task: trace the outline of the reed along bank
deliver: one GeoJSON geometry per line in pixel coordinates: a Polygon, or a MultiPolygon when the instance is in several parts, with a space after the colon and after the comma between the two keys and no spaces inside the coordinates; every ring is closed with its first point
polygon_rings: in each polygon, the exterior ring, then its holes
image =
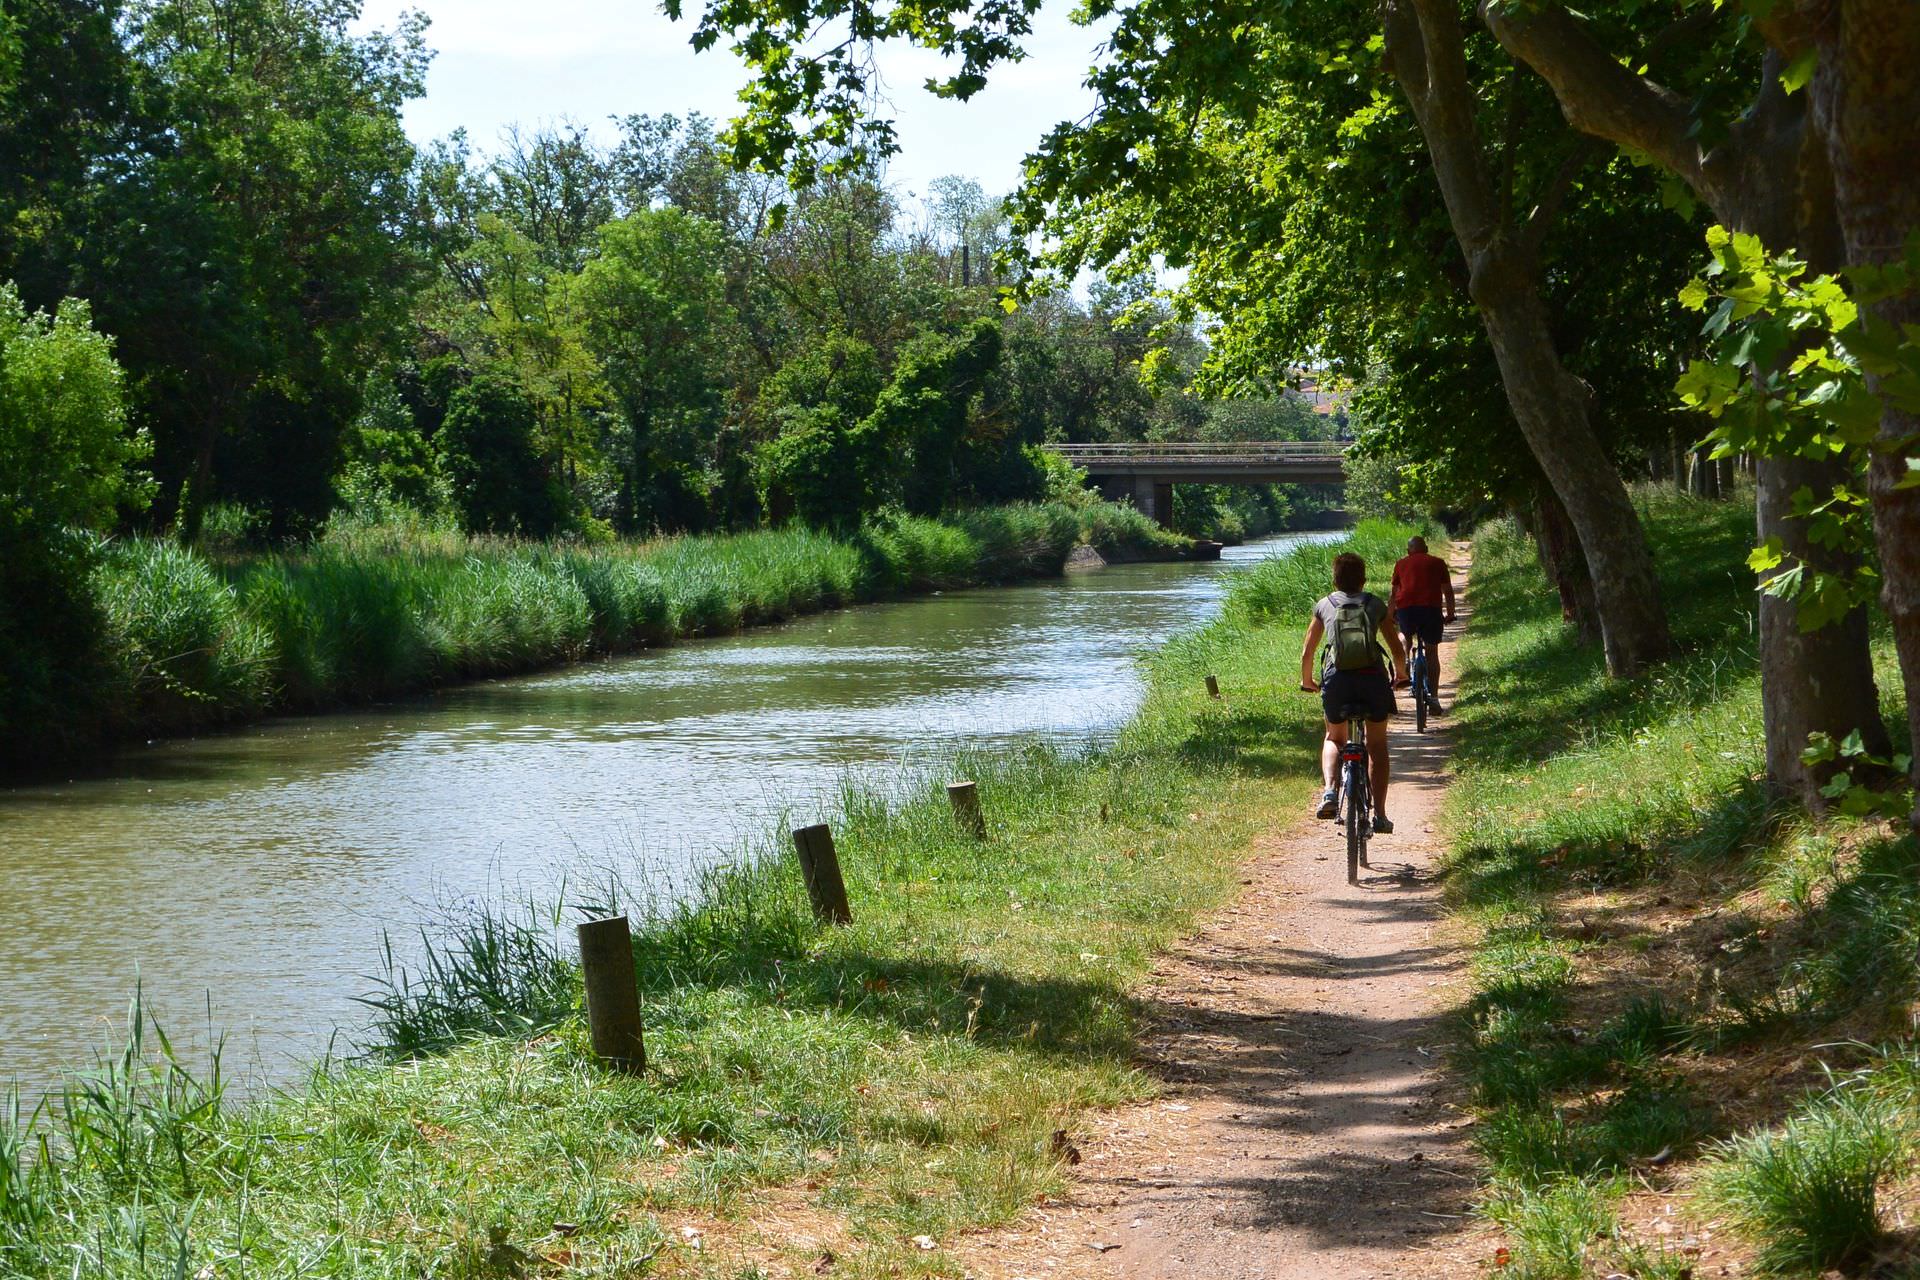
{"type": "Polygon", "coordinates": [[[193,732],[268,716],[388,699],[466,680],[514,674],[890,597],[1057,574],[1077,544],[1114,556],[1175,558],[1193,545],[1131,509],[1110,504],[1048,503],[982,508],[940,520],[890,515],[842,536],[800,528],[593,545],[550,544],[471,536],[414,523],[364,524],[343,520],[310,544],[268,555],[208,553],[170,540],[132,539],[103,545],[92,558],[86,593],[91,651],[59,683],[27,678],[5,682],[35,695],[0,693],[0,769],[30,770],[77,759],[118,742],[193,732]]]}

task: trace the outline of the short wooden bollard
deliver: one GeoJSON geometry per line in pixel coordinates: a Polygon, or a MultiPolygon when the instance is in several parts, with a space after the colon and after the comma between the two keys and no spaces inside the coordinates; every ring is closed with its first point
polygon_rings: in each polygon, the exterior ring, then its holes
{"type": "Polygon", "coordinates": [[[625,915],[583,922],[577,926],[592,1046],[596,1055],[616,1069],[636,1073],[644,1072],[646,1060],[629,921],[625,915]]]}
{"type": "Polygon", "coordinates": [[[947,793],[956,822],[975,839],[985,839],[987,832],[986,823],[979,799],[976,783],[972,781],[958,781],[947,784],[947,793]]]}
{"type": "Polygon", "coordinates": [[[851,912],[829,825],[822,823],[793,830],[792,837],[814,913],[821,921],[842,925],[851,923],[851,912]]]}
{"type": "Polygon", "coordinates": [[[1216,676],[1208,673],[1205,677],[1206,688],[1210,698],[1217,700],[1221,697],[1216,676]]]}

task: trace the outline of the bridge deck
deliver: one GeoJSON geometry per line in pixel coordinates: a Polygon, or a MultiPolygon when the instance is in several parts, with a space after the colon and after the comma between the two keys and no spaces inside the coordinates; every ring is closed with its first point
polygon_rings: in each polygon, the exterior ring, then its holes
{"type": "Polygon", "coordinates": [[[1340,483],[1344,478],[1345,444],[1328,441],[1275,441],[1271,442],[1159,442],[1103,444],[1055,444],[1047,447],[1095,477],[1152,477],[1165,481],[1204,483],[1340,483]]]}

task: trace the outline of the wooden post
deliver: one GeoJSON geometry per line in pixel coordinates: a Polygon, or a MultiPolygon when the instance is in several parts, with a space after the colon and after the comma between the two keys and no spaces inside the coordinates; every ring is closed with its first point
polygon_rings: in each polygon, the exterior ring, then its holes
{"type": "Polygon", "coordinates": [[[985,839],[987,831],[983,812],[980,805],[976,784],[972,781],[958,781],[947,784],[947,793],[954,816],[959,825],[976,839],[985,839]]]}
{"type": "Polygon", "coordinates": [[[629,922],[625,915],[583,922],[577,926],[592,1046],[596,1055],[618,1070],[639,1073],[645,1070],[645,1053],[629,922]]]}
{"type": "Polygon", "coordinates": [[[1205,683],[1209,697],[1216,700],[1221,697],[1217,679],[1214,674],[1206,674],[1205,683]]]}
{"type": "Polygon", "coordinates": [[[842,925],[851,923],[852,916],[829,825],[822,823],[793,830],[792,836],[813,910],[817,918],[825,922],[842,925]]]}

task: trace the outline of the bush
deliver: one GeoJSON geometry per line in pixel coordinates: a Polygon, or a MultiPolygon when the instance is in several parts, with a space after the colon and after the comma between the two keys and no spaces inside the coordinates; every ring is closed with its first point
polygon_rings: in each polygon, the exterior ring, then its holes
{"type": "Polygon", "coordinates": [[[69,299],[51,316],[27,312],[12,284],[0,283],[0,761],[32,760],[49,744],[75,746],[101,695],[103,616],[90,584],[97,544],[82,531],[103,526],[121,505],[137,508],[147,500],[151,487],[135,469],[148,453],[146,438],[126,428],[122,376],[108,338],[92,330],[87,305],[69,299]]]}
{"type": "Polygon", "coordinates": [[[97,571],[80,576],[84,599],[105,601],[104,618],[85,634],[106,633],[113,678],[91,682],[109,693],[115,709],[74,696],[57,706],[53,722],[131,734],[175,731],[239,718],[274,707],[301,709],[396,696],[457,679],[510,674],[685,636],[724,632],[905,591],[934,589],[1057,573],[1090,514],[1051,504],[985,508],[945,522],[891,513],[848,538],[802,528],[562,549],[504,539],[471,537],[412,515],[390,527],[341,518],[312,546],[215,567],[197,552],[170,542],[136,541],[114,549],[97,571]]]}
{"type": "Polygon", "coordinates": [[[1167,552],[1190,544],[1188,539],[1160,526],[1150,517],[1127,505],[1102,502],[1080,511],[1080,540],[1109,559],[1154,552],[1167,552]]]}

